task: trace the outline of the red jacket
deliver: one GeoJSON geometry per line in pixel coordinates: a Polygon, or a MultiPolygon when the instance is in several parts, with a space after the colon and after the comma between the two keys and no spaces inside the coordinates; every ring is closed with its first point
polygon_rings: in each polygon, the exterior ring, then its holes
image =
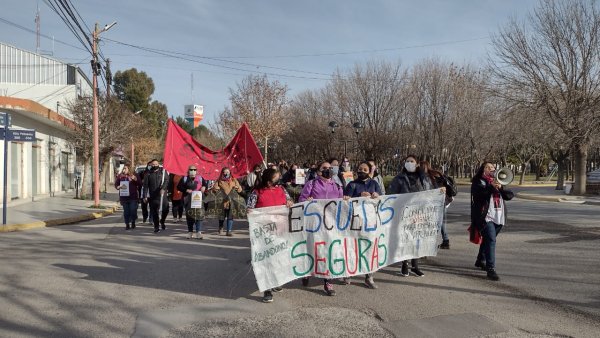
{"type": "Polygon", "coordinates": [[[285,192],[281,186],[277,186],[273,187],[256,190],[257,197],[257,201],[255,207],[255,208],[259,208],[275,206],[286,205],[287,201],[285,192]]]}

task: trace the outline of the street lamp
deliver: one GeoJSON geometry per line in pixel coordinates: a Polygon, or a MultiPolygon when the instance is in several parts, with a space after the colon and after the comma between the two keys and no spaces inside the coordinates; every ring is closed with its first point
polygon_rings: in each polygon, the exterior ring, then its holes
{"type": "Polygon", "coordinates": [[[99,170],[99,128],[98,105],[98,81],[97,77],[100,71],[100,66],[98,60],[98,47],[99,35],[116,25],[116,21],[106,26],[100,31],[96,22],[95,28],[92,34],[92,62],[93,84],[93,143],[94,145],[93,150],[94,192],[93,190],[94,200],[94,205],[99,206],[100,202],[99,185],[100,181],[99,170]]]}

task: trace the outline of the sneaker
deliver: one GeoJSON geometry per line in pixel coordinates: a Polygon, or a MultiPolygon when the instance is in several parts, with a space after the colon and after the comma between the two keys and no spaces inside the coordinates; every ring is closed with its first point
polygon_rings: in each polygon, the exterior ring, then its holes
{"type": "Polygon", "coordinates": [[[366,277],[364,282],[367,287],[371,289],[377,289],[377,287],[372,277],[366,277]]]}
{"type": "Polygon", "coordinates": [[[309,277],[305,277],[303,278],[302,279],[302,284],[305,288],[306,287],[309,285],[309,277]]]}
{"type": "Polygon", "coordinates": [[[196,239],[202,240],[203,238],[203,236],[201,232],[197,232],[196,235],[196,239]]]}
{"type": "Polygon", "coordinates": [[[343,277],[345,278],[341,278],[341,283],[344,285],[350,285],[351,283],[351,278],[349,277],[343,277]]]}
{"type": "Polygon", "coordinates": [[[324,288],[324,292],[329,296],[335,296],[336,294],[335,290],[333,288],[332,284],[328,282],[325,282],[324,288]]]}
{"type": "Polygon", "coordinates": [[[280,287],[274,287],[276,288],[272,288],[271,291],[276,292],[280,292],[284,290],[280,287]]]}
{"type": "Polygon", "coordinates": [[[418,268],[412,268],[411,271],[418,277],[423,277],[424,275],[424,273],[418,268]]]}
{"type": "Polygon", "coordinates": [[[407,277],[409,276],[408,265],[403,264],[400,272],[399,275],[403,277],[407,277]]]}
{"type": "Polygon", "coordinates": [[[482,270],[487,271],[487,267],[485,262],[477,260],[475,263],[475,267],[476,267],[482,270]]]}
{"type": "Polygon", "coordinates": [[[160,232],[160,230],[158,229],[154,229],[154,231],[153,231],[155,234],[160,232]]]}
{"type": "Polygon", "coordinates": [[[233,237],[233,236],[232,232],[228,231],[226,234],[227,237],[233,237]]]}
{"type": "Polygon", "coordinates": [[[219,227],[218,231],[218,235],[221,236],[223,235],[223,228],[221,227],[219,227]]]}
{"type": "Polygon", "coordinates": [[[492,269],[487,271],[487,278],[493,281],[499,281],[500,278],[499,277],[494,269],[492,269]]]}
{"type": "Polygon", "coordinates": [[[273,302],[273,296],[271,291],[265,291],[262,300],[262,302],[266,303],[270,303],[273,302]]]}
{"type": "Polygon", "coordinates": [[[444,240],[440,246],[440,249],[450,249],[450,247],[449,240],[444,240]]]}
{"type": "Polygon", "coordinates": [[[193,233],[192,232],[188,232],[186,239],[187,237],[187,239],[191,239],[193,235],[193,233]]]}

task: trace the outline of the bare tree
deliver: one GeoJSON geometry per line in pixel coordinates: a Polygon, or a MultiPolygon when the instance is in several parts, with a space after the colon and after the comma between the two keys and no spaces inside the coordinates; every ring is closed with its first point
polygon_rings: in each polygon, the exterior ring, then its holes
{"type": "Polygon", "coordinates": [[[219,115],[218,120],[222,133],[225,138],[229,138],[245,121],[248,124],[251,131],[257,141],[263,145],[265,162],[267,160],[268,152],[268,146],[270,141],[277,141],[280,137],[288,128],[288,121],[285,114],[288,103],[287,95],[288,87],[276,81],[269,81],[266,75],[261,76],[250,75],[237,84],[236,90],[230,88],[230,95],[231,107],[226,107],[219,115]]]}
{"type": "MultiPolygon", "coordinates": [[[[143,121],[127,109],[124,104],[114,99],[107,100],[101,97],[98,102],[99,106],[99,149],[100,157],[103,161],[102,166],[106,164],[112,154],[116,149],[130,145],[132,136],[136,135],[145,129],[143,121]]],[[[92,123],[92,97],[85,97],[69,103],[69,108],[72,113],[75,126],[74,132],[70,134],[69,141],[73,144],[84,164],[84,170],[82,178],[82,191],[81,196],[85,198],[86,177],[93,154],[93,134],[91,129],[92,123]]],[[[106,175],[102,175],[103,180],[106,175]]]]}
{"type": "Polygon", "coordinates": [[[574,193],[580,195],[586,192],[586,162],[592,134],[600,125],[600,115],[597,111],[600,104],[600,14],[595,1],[584,0],[562,1],[543,0],[529,16],[526,25],[512,20],[493,38],[494,54],[490,64],[499,88],[503,90],[505,97],[522,105],[541,110],[562,130],[574,149],[575,169],[575,180],[574,193]]]}

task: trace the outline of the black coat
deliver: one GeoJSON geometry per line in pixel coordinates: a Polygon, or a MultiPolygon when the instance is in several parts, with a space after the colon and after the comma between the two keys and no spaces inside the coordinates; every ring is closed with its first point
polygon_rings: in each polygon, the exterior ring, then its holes
{"type": "Polygon", "coordinates": [[[387,191],[388,194],[401,194],[422,191],[431,189],[435,188],[428,176],[421,172],[418,172],[419,178],[418,178],[421,184],[420,188],[411,185],[407,173],[403,170],[393,179],[387,191]]]}
{"type": "MultiPolygon", "coordinates": [[[[474,178],[471,187],[471,220],[472,224],[479,229],[482,229],[486,222],[485,219],[488,213],[490,204],[490,200],[494,192],[498,192],[498,190],[491,184],[483,178],[474,178]]],[[[502,186],[499,191],[503,200],[508,201],[513,199],[514,195],[512,191],[503,188],[502,186]]],[[[507,215],[506,204],[505,206],[505,215],[507,215]]],[[[472,225],[472,230],[475,230],[472,225]]]]}
{"type": "MultiPolygon", "coordinates": [[[[202,189],[196,185],[199,183],[187,176],[184,176],[179,182],[177,188],[182,193],[185,209],[189,209],[191,205],[191,200],[190,195],[187,191],[188,189],[193,191],[202,189]]],[[[200,178],[201,180],[201,185],[204,185],[206,181],[200,178]]]]}
{"type": "Polygon", "coordinates": [[[144,176],[143,183],[143,198],[155,199],[160,198],[160,190],[166,191],[167,189],[169,178],[169,173],[162,168],[157,169],[159,170],[154,171],[150,171],[144,176]]]}

